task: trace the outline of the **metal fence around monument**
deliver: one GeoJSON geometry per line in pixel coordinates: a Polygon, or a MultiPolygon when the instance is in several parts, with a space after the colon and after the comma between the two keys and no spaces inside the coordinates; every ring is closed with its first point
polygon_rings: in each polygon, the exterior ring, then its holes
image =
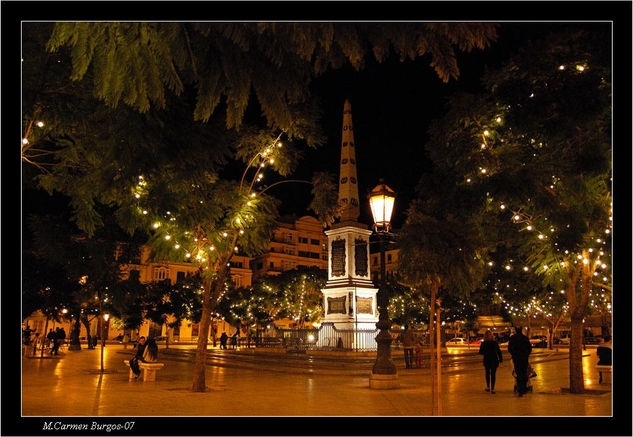
{"type": "Polygon", "coordinates": [[[378,329],[370,330],[342,329],[337,329],[333,323],[326,322],[321,325],[318,334],[318,338],[317,349],[334,350],[369,351],[376,350],[377,346],[375,339],[378,333],[378,329]]]}
{"type": "Polygon", "coordinates": [[[289,350],[301,351],[310,350],[331,350],[354,351],[372,351],[377,349],[375,338],[378,333],[378,329],[370,330],[338,329],[331,323],[325,322],[318,329],[314,328],[298,329],[283,329],[277,328],[277,338],[281,346],[289,350]]]}

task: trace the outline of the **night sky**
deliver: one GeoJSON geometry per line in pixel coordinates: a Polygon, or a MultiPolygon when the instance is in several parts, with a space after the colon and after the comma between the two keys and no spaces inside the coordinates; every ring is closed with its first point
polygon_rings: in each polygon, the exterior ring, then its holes
{"type": "MultiPolygon", "coordinates": [[[[427,130],[430,121],[440,117],[445,113],[448,96],[456,92],[477,92],[482,90],[480,80],[486,68],[495,68],[530,40],[562,28],[565,24],[549,23],[506,23],[499,26],[497,42],[485,50],[475,50],[470,53],[457,53],[460,79],[443,83],[432,68],[428,56],[412,61],[401,62],[393,57],[380,64],[371,59],[360,73],[349,67],[323,75],[314,81],[311,91],[322,99],[323,115],[322,125],[327,138],[326,144],[315,150],[308,150],[295,173],[296,178],[309,179],[314,171],[325,171],[338,175],[341,143],[343,108],[344,100],[349,97],[352,107],[361,211],[361,222],[372,223],[366,194],[383,178],[386,184],[396,191],[397,198],[392,221],[395,228],[402,224],[408,203],[414,196],[416,186],[422,174],[431,168],[423,146],[428,141],[427,130]]],[[[274,194],[283,201],[280,213],[304,215],[310,200],[310,186],[301,184],[279,185],[274,194]]]]}
{"type": "MultiPolygon", "coordinates": [[[[299,141],[295,144],[303,151],[303,157],[298,164],[296,171],[288,178],[310,180],[314,172],[327,171],[338,178],[342,129],[343,105],[346,98],[350,100],[352,107],[361,210],[360,221],[368,224],[372,222],[366,195],[382,178],[397,194],[392,223],[396,229],[403,223],[407,206],[415,194],[415,189],[421,175],[431,168],[423,147],[428,140],[427,129],[431,120],[441,117],[447,108],[447,97],[456,92],[482,92],[480,80],[486,69],[496,67],[530,40],[543,37],[566,26],[593,26],[597,24],[534,23],[503,23],[498,26],[498,40],[485,50],[474,50],[470,53],[456,52],[461,77],[444,84],[430,65],[429,55],[410,61],[401,62],[394,55],[379,64],[370,56],[360,72],[348,66],[325,74],[312,81],[311,92],[320,99],[322,111],[322,127],[327,139],[324,145],[312,150],[299,141]]],[[[307,209],[311,199],[310,184],[281,184],[269,192],[281,200],[280,214],[300,216],[314,213],[307,209]]],[[[26,189],[23,193],[23,213],[61,212],[70,217],[66,201],[59,196],[52,198],[43,192],[26,189]]],[[[253,98],[244,119],[246,123],[262,120],[257,101],[253,98]]],[[[241,165],[229,165],[230,172],[241,169],[241,165]]],[[[282,179],[272,175],[266,180],[271,183],[282,179]]],[[[29,179],[33,169],[28,169],[24,176],[29,179]]]]}

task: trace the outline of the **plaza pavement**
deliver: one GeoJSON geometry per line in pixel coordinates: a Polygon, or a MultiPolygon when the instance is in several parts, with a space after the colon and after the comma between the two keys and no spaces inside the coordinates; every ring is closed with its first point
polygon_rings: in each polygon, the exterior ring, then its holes
{"type": "MultiPolygon", "coordinates": [[[[177,349],[161,350],[160,359],[166,367],[158,373],[156,382],[128,381],[128,369],[122,362],[134,353],[130,348],[124,351],[121,345],[107,345],[104,354],[106,373],[99,374],[100,350],[66,351],[58,357],[41,359],[23,358],[22,371],[22,415],[28,416],[349,416],[430,416],[430,392],[428,363],[426,369],[405,369],[399,355],[394,353],[401,387],[394,390],[370,390],[368,382],[368,364],[349,369],[355,364],[339,366],[340,371],[319,372],[318,363],[313,365],[313,374],[305,374],[295,367],[280,372],[276,365],[291,357],[269,354],[267,363],[253,366],[233,365],[229,357],[222,366],[208,366],[206,376],[208,391],[204,393],[190,392],[193,365],[188,357],[178,354],[177,349]]],[[[512,366],[508,356],[497,372],[496,395],[484,391],[483,365],[473,357],[472,363],[445,369],[443,376],[443,414],[447,416],[610,416],[612,399],[610,384],[598,384],[595,350],[587,349],[583,358],[585,386],[591,393],[574,396],[560,389],[568,386],[568,361],[566,352],[546,352],[532,354],[531,363],[538,375],[533,381],[533,392],[519,399],[513,392],[512,366]]]]}

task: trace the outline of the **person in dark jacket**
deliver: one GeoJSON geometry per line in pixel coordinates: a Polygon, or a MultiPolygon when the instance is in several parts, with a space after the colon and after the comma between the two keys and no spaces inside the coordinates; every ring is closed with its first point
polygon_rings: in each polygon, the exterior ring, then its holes
{"type": "Polygon", "coordinates": [[[605,343],[599,345],[596,352],[599,358],[598,365],[612,365],[612,345],[610,336],[604,337],[605,343]]]}
{"type": "Polygon", "coordinates": [[[141,336],[136,347],[136,352],[134,356],[129,361],[130,367],[135,375],[135,379],[139,378],[141,371],[138,362],[140,361],[144,361],[144,356],[146,345],[146,337],[141,336]]]}
{"type": "Polygon", "coordinates": [[[55,345],[57,337],[57,333],[51,328],[46,336],[47,342],[50,346],[50,354],[53,355],[55,351],[55,345]]]}
{"type": "Polygon", "coordinates": [[[415,344],[415,335],[411,329],[410,329],[408,323],[401,335],[401,340],[403,345],[405,361],[406,368],[413,368],[413,351],[415,344]]]}
{"type": "MultiPolygon", "coordinates": [[[[54,337],[52,340],[51,355],[58,355],[58,350],[61,344],[61,335],[62,335],[59,327],[55,329],[54,337]]],[[[65,339],[65,335],[64,333],[64,337],[65,339]]]]}
{"type": "Polygon", "coordinates": [[[532,349],[529,339],[522,333],[521,327],[516,327],[516,333],[510,339],[508,345],[508,352],[511,354],[516,376],[518,396],[520,397],[527,392],[528,370],[528,358],[532,349]]]}
{"type": "Polygon", "coordinates": [[[490,392],[495,395],[496,370],[503,361],[502,353],[498,344],[495,340],[494,336],[490,330],[487,330],[484,336],[484,341],[480,344],[479,354],[483,355],[483,362],[485,369],[486,389],[484,390],[490,392]]]}
{"type": "Polygon", "coordinates": [[[225,333],[227,332],[223,332],[220,338],[220,348],[223,349],[227,349],[227,345],[228,335],[225,333]]]}
{"type": "Polygon", "coordinates": [[[232,347],[232,349],[236,349],[237,347],[238,340],[239,336],[239,330],[238,328],[231,338],[231,340],[230,344],[232,347]]]}

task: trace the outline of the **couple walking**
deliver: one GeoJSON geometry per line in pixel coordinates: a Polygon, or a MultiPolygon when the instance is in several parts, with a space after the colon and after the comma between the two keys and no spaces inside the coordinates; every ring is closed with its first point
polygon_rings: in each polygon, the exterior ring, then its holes
{"type": "MultiPolygon", "coordinates": [[[[528,338],[522,334],[521,327],[516,327],[515,334],[510,339],[508,345],[508,351],[511,355],[516,375],[517,390],[520,397],[528,391],[527,387],[528,377],[528,358],[532,348],[528,338]]],[[[484,340],[480,346],[479,354],[483,355],[483,362],[485,369],[486,388],[485,391],[495,394],[496,370],[504,360],[499,346],[490,330],[485,333],[484,340]]]]}

